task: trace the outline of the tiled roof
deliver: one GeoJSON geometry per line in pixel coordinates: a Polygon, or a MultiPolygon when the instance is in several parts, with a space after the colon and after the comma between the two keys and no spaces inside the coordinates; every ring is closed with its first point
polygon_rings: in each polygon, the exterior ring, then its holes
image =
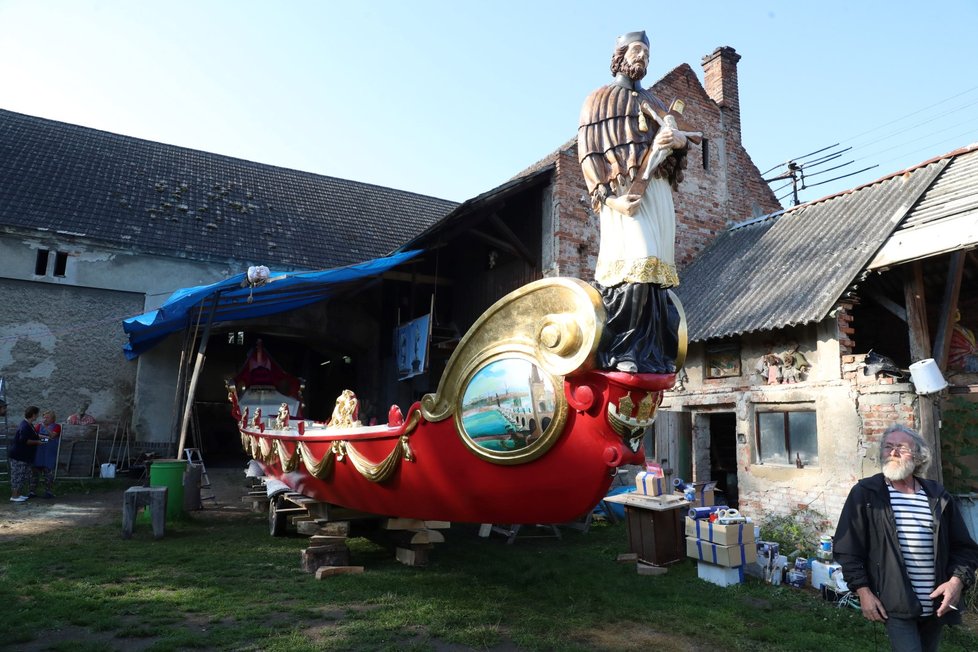
{"type": "MultiPolygon", "coordinates": [[[[736,226],[723,234],[681,274],[681,284],[677,290],[686,311],[690,341],[699,341],[816,322],[825,318],[850,286],[855,281],[898,226],[904,222],[927,191],[955,159],[974,148],[965,148],[855,189],[736,226]]],[[[968,195],[978,195],[978,180],[972,175],[968,195]]],[[[954,188],[961,193],[960,182],[954,188]]]]}
{"type": "Polygon", "coordinates": [[[293,170],[140,139],[0,110],[0,228],[55,231],[153,254],[211,260],[232,260],[292,269],[321,269],[347,265],[387,254],[443,217],[456,206],[454,202],[369,184],[293,170]]]}

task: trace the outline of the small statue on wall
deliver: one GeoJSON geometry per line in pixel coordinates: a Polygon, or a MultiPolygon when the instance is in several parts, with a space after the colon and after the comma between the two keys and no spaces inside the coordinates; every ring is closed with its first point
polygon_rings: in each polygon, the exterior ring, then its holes
{"type": "Polygon", "coordinates": [[[765,384],[780,384],[782,377],[782,359],[777,355],[773,353],[767,353],[760,358],[755,366],[755,370],[765,384]]]}
{"type": "Polygon", "coordinates": [[[782,356],[782,382],[786,384],[801,382],[807,378],[807,374],[811,366],[803,354],[797,350],[799,347],[797,343],[791,342],[789,348],[782,356]]]}

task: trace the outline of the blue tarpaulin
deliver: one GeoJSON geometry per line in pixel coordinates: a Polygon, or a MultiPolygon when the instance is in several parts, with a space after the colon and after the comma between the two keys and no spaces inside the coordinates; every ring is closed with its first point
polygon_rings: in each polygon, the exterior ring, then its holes
{"type": "Polygon", "coordinates": [[[206,320],[213,310],[213,322],[221,322],[255,318],[291,310],[326,299],[345,287],[381,274],[417,256],[421,250],[403,252],[341,268],[310,272],[271,272],[267,283],[253,288],[248,284],[247,274],[243,273],[213,284],[180,289],[172,294],[160,308],[123,321],[123,328],[130,340],[122,349],[127,359],[134,359],[157,344],[169,335],[206,320]]]}

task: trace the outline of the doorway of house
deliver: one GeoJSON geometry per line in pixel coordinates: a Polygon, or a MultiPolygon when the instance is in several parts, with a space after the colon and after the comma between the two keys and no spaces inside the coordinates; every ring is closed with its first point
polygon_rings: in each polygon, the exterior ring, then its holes
{"type": "Polygon", "coordinates": [[[723,492],[726,506],[738,508],[736,445],[736,418],[734,413],[730,412],[714,413],[709,416],[710,442],[710,466],[711,478],[717,482],[716,489],[723,492]]]}

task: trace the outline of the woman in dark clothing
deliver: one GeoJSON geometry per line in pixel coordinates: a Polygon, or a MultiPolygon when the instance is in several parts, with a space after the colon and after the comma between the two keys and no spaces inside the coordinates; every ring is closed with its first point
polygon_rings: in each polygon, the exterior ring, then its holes
{"type": "Polygon", "coordinates": [[[21,488],[30,482],[37,448],[42,442],[33,425],[39,415],[39,408],[35,406],[29,406],[24,412],[24,420],[20,423],[9,449],[8,456],[10,466],[11,502],[23,502],[28,500],[27,496],[21,494],[21,488]]]}

